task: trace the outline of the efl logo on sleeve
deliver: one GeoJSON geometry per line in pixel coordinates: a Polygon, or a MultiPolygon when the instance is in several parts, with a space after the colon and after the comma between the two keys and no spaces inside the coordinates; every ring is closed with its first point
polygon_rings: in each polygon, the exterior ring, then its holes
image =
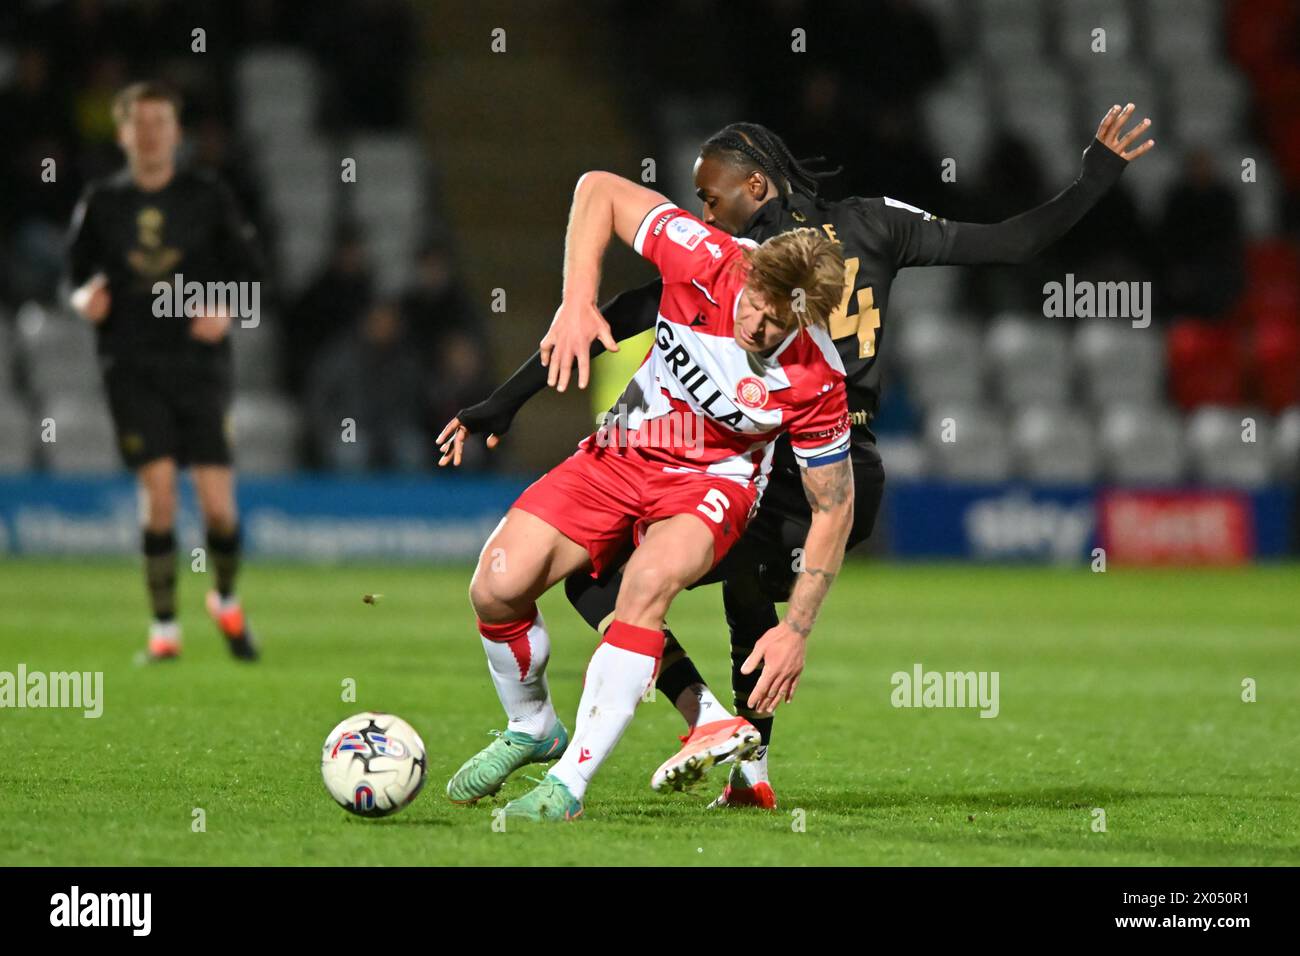
{"type": "Polygon", "coordinates": [[[906,209],[923,217],[926,222],[936,218],[930,213],[911,204],[885,196],[883,199],[886,205],[898,208],[906,209]]]}
{"type": "Polygon", "coordinates": [[[702,224],[685,216],[679,216],[671,221],[666,228],[666,235],[672,241],[692,252],[701,241],[709,236],[709,230],[702,224]]]}

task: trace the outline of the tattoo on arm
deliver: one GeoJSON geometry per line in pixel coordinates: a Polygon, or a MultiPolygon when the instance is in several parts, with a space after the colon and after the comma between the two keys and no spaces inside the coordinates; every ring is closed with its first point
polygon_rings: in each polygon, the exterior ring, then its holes
{"type": "Polygon", "coordinates": [[[813,515],[813,526],[810,530],[805,553],[815,565],[806,566],[797,578],[790,599],[785,622],[789,627],[805,637],[810,633],[819,610],[839,570],[851,522],[854,489],[851,464],[846,460],[835,464],[802,471],[802,480],[804,491],[813,515]],[[828,530],[824,520],[837,512],[839,517],[828,530]]]}
{"type": "Polygon", "coordinates": [[[853,492],[852,469],[847,459],[831,465],[805,469],[802,473],[802,484],[804,492],[813,514],[839,507],[852,498],[853,492]]]}
{"type": "Polygon", "coordinates": [[[818,611],[836,576],[836,572],[820,568],[805,568],[799,577],[792,592],[786,619],[789,626],[798,633],[806,637],[811,631],[818,611]]]}

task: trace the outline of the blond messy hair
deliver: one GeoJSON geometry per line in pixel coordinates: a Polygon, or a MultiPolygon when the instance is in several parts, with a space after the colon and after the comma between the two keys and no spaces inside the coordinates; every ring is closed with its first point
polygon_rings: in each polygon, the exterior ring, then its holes
{"type": "Polygon", "coordinates": [[[182,103],[180,94],[168,84],[158,81],[142,81],[133,83],[123,88],[114,96],[111,107],[112,116],[117,126],[121,128],[130,118],[132,108],[137,102],[152,101],[165,101],[172,105],[178,121],[181,115],[182,103]]]}
{"type": "Polygon", "coordinates": [[[841,246],[815,228],[799,228],[768,239],[755,249],[745,251],[749,270],[746,287],[762,296],[774,318],[788,328],[815,325],[828,329],[830,316],[840,304],[843,294],[845,264],[841,246]]]}

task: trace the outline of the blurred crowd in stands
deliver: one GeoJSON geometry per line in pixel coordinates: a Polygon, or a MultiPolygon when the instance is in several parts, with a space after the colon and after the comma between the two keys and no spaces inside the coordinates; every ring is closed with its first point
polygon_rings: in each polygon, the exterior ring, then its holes
{"type": "MultiPolygon", "coordinates": [[[[1300,405],[1300,4],[1292,0],[885,0],[871,3],[821,3],[810,0],[759,0],[740,11],[724,0],[677,0],[652,6],[627,0],[619,5],[626,68],[680,103],[710,102],[741,90],[741,116],[779,131],[797,157],[827,156],[826,166],[844,168],[821,187],[828,197],[889,195],[954,220],[998,222],[1053,197],[1077,171],[1079,154],[1112,101],[1091,96],[1099,90],[1136,101],[1135,120],[1149,114],[1157,144],[1067,236],[1027,265],[965,269],[953,309],[982,323],[1007,310],[1041,315],[1044,283],[1072,273],[1079,279],[1152,282],[1155,324],[1166,338],[1166,383],[1169,400],[1184,411],[1207,404],[1260,406],[1273,413],[1300,405]],[[988,131],[973,176],[964,163],[954,183],[939,177],[942,159],[975,144],[971,126],[988,131]],[[1096,56],[1088,46],[1091,27],[1108,25],[1110,51],[1096,56]],[[1242,157],[1259,162],[1257,183],[1240,182],[1242,157]],[[933,108],[945,96],[959,105],[955,115],[933,108]],[[1018,99],[1025,90],[1041,93],[1032,103],[1018,99]],[[802,41],[806,55],[789,54],[802,41]]],[[[900,412],[905,389],[887,389],[880,426],[916,429],[920,414],[900,412]]],[[[689,110],[686,105],[660,113],[666,138],[689,110]]]]}
{"type": "MultiPolygon", "coordinates": [[[[184,96],[182,161],[213,169],[233,188],[267,252],[275,249],[278,221],[256,172],[246,131],[240,128],[234,74],[241,53],[256,47],[299,47],[311,56],[323,86],[315,124],[327,137],[405,130],[412,125],[411,77],[418,44],[417,19],[407,0],[360,0],[349,4],[348,17],[336,17],[328,5],[267,0],[197,0],[188,3],[91,0],[52,3],[21,0],[0,11],[0,136],[11,146],[0,160],[0,321],[11,323],[23,302],[56,303],[60,293],[65,241],[73,207],[86,184],[123,166],[109,107],[114,94],[129,82],[148,77],[168,81],[184,96]],[[42,177],[46,159],[54,160],[55,178],[42,177]]],[[[263,284],[272,334],[278,337],[282,390],[304,411],[302,462],[318,468],[424,470],[434,467],[433,437],[455,410],[476,399],[489,374],[488,338],[481,316],[458,280],[454,253],[439,222],[431,220],[401,289],[381,289],[363,226],[341,218],[318,274],[298,290],[279,280],[276,257],[263,284]],[[382,423],[354,443],[339,442],[340,421],[347,417],[382,423]]]]}
{"type": "MultiPolygon", "coordinates": [[[[1130,174],[1062,241],[1027,266],[969,270],[961,277],[961,310],[983,319],[1005,310],[1041,311],[1043,283],[1071,271],[1080,278],[1153,281],[1156,323],[1166,329],[1168,396],[1175,405],[1260,403],[1274,412],[1300,404],[1300,245],[1300,3],[1295,0],[1188,0],[1205,15],[1212,70],[1248,84],[1250,105],[1241,118],[1241,138],[1202,143],[1172,135],[1160,104],[1175,101],[1177,50],[1150,66],[1144,44],[1158,22],[1183,8],[1163,0],[1118,6],[1139,28],[1127,56],[1149,74],[1160,99],[1138,105],[1138,116],[1149,115],[1168,176],[1154,180],[1130,174]],[[1246,143],[1276,170],[1262,230],[1248,214],[1231,170],[1246,143]]],[[[192,3],[17,0],[0,13],[0,134],[10,146],[0,161],[0,322],[26,300],[55,301],[68,218],[84,183],[121,165],[108,105],[113,93],[129,81],[149,75],[171,81],[185,94],[186,159],[217,169],[232,185],[269,246],[278,228],[237,120],[232,78],[238,52],[261,45],[295,46],[311,54],[324,84],[318,126],[331,133],[413,127],[412,73],[420,58],[416,13],[404,0],[354,0],[345,19],[332,16],[328,5],[265,0],[198,0],[192,3]],[[190,54],[196,24],[207,29],[202,59],[190,54]],[[57,163],[57,182],[41,181],[42,159],[57,163]]],[[[604,13],[631,114],[659,144],[673,139],[669,110],[642,111],[632,104],[650,88],[660,102],[685,101],[699,112],[761,122],[782,134],[797,156],[824,156],[844,170],[824,185],[827,195],[891,195],[952,219],[995,222],[1043,202],[1069,183],[1044,158],[1036,130],[988,113],[988,142],[973,174],[944,183],[926,102],[962,71],[992,77],[1017,63],[988,49],[996,16],[1016,18],[1014,0],[879,0],[871,3],[759,0],[742,8],[722,0],[615,1],[604,13]],[[791,65],[792,34],[771,24],[800,24],[810,51],[791,65]],[[971,21],[986,24],[980,36],[966,36],[971,21]]],[[[281,340],[282,387],[307,413],[303,461],[313,467],[429,469],[433,435],[458,407],[482,396],[495,368],[484,314],[458,280],[455,247],[435,216],[400,289],[379,282],[361,225],[341,220],[316,275],[296,290],[267,277],[281,340]],[[338,419],[361,405],[386,425],[363,444],[339,447],[338,419]]],[[[1086,87],[1077,58],[1067,69],[1047,39],[1042,52],[1070,83],[1086,87]]],[[[1042,2],[1044,37],[1063,16],[1064,4],[1042,2]]]]}

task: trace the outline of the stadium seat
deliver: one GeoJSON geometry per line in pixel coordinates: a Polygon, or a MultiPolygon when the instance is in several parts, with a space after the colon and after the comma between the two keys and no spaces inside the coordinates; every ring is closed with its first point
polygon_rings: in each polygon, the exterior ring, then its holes
{"type": "Polygon", "coordinates": [[[1159,485],[1177,483],[1185,473],[1185,454],[1181,423],[1177,417],[1163,408],[1150,406],[1118,405],[1107,410],[1102,416],[1098,432],[1098,439],[1104,475],[1111,481],[1123,484],[1159,485]]]}
{"type": "Polygon", "coordinates": [[[891,289],[889,301],[890,330],[897,329],[908,322],[906,317],[915,313],[930,312],[949,313],[956,307],[959,301],[963,268],[955,266],[928,267],[923,270],[906,270],[898,274],[891,289]]]}
{"type": "MultiPolygon", "coordinates": [[[[1242,225],[1246,236],[1261,242],[1277,235],[1284,187],[1280,172],[1270,156],[1267,147],[1254,143],[1243,143],[1240,147],[1218,154],[1216,158],[1220,173],[1226,182],[1234,191],[1240,203],[1242,225]],[[1247,184],[1242,181],[1242,159],[1248,157],[1255,159],[1255,181],[1247,184]]],[[[1144,165],[1155,153],[1143,157],[1142,163],[1135,164],[1135,168],[1144,165]]]]}
{"type": "Polygon", "coordinates": [[[1172,115],[1172,123],[1162,125],[1172,129],[1177,142],[1185,146],[1199,145],[1214,149],[1227,139],[1235,139],[1244,131],[1242,127],[1250,112],[1250,96],[1248,84],[1235,70],[1226,65],[1194,67],[1175,71],[1170,75],[1168,105],[1172,115]]]}
{"type": "Polygon", "coordinates": [[[307,228],[328,228],[334,218],[339,194],[339,183],[337,178],[324,177],[302,170],[301,175],[280,170],[266,179],[268,204],[281,223],[281,227],[301,225],[307,228]]]}
{"type": "Polygon", "coordinates": [[[336,183],[341,182],[342,161],[346,154],[337,147],[310,130],[293,130],[291,136],[268,140],[258,144],[255,159],[260,176],[271,181],[278,178],[305,184],[336,183]]]}
{"type": "Polygon", "coordinates": [[[1188,63],[1207,62],[1223,58],[1220,40],[1223,28],[1223,18],[1220,0],[1146,0],[1141,11],[1146,25],[1142,35],[1143,53],[1152,55],[1159,64],[1172,68],[1179,68],[1188,63]]]}
{"type": "Polygon", "coordinates": [[[281,141],[269,141],[258,151],[257,162],[259,177],[266,187],[268,203],[278,212],[296,213],[306,204],[326,204],[331,212],[341,188],[342,157],[337,149],[331,148],[314,136],[304,133],[281,141]]]}
{"type": "Polygon", "coordinates": [[[279,379],[281,350],[278,324],[274,316],[269,314],[264,307],[259,326],[242,329],[237,323],[233,324],[230,332],[234,366],[236,388],[242,392],[270,391],[275,388],[279,379]]]}
{"type": "Polygon", "coordinates": [[[280,280],[286,293],[294,295],[301,291],[321,269],[330,251],[329,242],[331,237],[326,233],[296,232],[280,237],[278,244],[278,260],[280,268],[280,280]]]}
{"type": "Polygon", "coordinates": [[[1081,121],[1087,125],[1087,132],[1095,135],[1097,125],[1110,106],[1118,104],[1122,107],[1130,101],[1136,106],[1131,123],[1139,122],[1145,116],[1150,117],[1154,125],[1163,116],[1161,90],[1150,70],[1140,62],[1099,58],[1102,62],[1087,72],[1082,85],[1080,100],[1081,121]]]}
{"type": "Polygon", "coordinates": [[[1186,443],[1194,476],[1206,485],[1257,488],[1268,484],[1272,476],[1274,448],[1271,421],[1266,413],[1256,410],[1205,405],[1189,416],[1186,425],[1186,443]],[[1242,440],[1247,427],[1242,422],[1249,419],[1255,422],[1254,441],[1242,440]]]}
{"type": "Polygon", "coordinates": [[[1300,403],[1286,409],[1278,416],[1275,423],[1273,453],[1274,470],[1279,479],[1294,482],[1300,479],[1300,403]]]}
{"type": "Polygon", "coordinates": [[[6,395],[14,392],[15,376],[17,364],[17,350],[15,344],[16,334],[3,309],[0,307],[0,395],[6,395]]]}
{"type": "Polygon", "coordinates": [[[1038,482],[1083,484],[1093,482],[1099,474],[1100,461],[1091,418],[1076,410],[1063,405],[1027,408],[1016,416],[1011,426],[1011,442],[1016,473],[1024,478],[1038,482]]]}
{"type": "Polygon", "coordinates": [[[920,6],[924,7],[934,25],[941,33],[945,49],[951,53],[963,54],[968,52],[972,40],[971,7],[969,0],[919,0],[920,6]]]}
{"type": "Polygon", "coordinates": [[[1266,318],[1300,315],[1300,260],[1295,247],[1285,240],[1266,240],[1249,244],[1246,250],[1247,288],[1242,304],[1248,320],[1253,323],[1266,318]]]}
{"type": "Polygon", "coordinates": [[[1251,362],[1254,398],[1275,414],[1287,407],[1300,404],[1300,315],[1282,313],[1258,319],[1253,330],[1251,362]]]}
{"type": "Polygon", "coordinates": [[[424,175],[424,157],[417,141],[412,136],[384,134],[367,134],[354,137],[348,145],[348,155],[356,160],[357,166],[358,184],[367,179],[377,182],[384,179],[422,182],[424,175]]]}
{"type": "Polygon", "coordinates": [[[938,403],[977,401],[982,393],[982,352],[979,331],[971,321],[943,317],[930,313],[919,313],[909,317],[897,331],[899,352],[902,357],[911,396],[923,407],[928,408],[938,403]]]}
{"type": "Polygon", "coordinates": [[[17,73],[18,57],[14,48],[7,44],[0,44],[0,90],[7,88],[13,81],[17,73]]]}
{"type": "Polygon", "coordinates": [[[968,482],[998,482],[1007,480],[1011,473],[1011,456],[1003,423],[999,415],[987,408],[975,403],[954,403],[936,407],[926,418],[924,439],[935,475],[948,480],[968,482]]]}
{"type": "Polygon", "coordinates": [[[1064,403],[1069,398],[1071,363],[1069,341],[1065,330],[1059,322],[1021,313],[1003,313],[993,319],[986,337],[986,353],[992,381],[1003,403],[1016,408],[1034,404],[1055,405],[1064,403]]]}
{"type": "Polygon", "coordinates": [[[947,84],[927,94],[922,105],[922,113],[933,150],[937,156],[956,159],[959,172],[964,169],[976,170],[982,167],[992,139],[994,114],[987,93],[982,87],[976,88],[947,84]]]}
{"type": "MultiPolygon", "coordinates": [[[[1077,128],[1074,111],[1068,103],[1030,103],[1012,109],[1001,118],[1007,127],[1018,134],[1036,149],[1038,159],[1043,168],[1048,184],[1066,184],[1079,174],[1082,150],[1088,144],[1077,128]]],[[[1089,135],[1096,132],[1094,125],[1089,135]]]]}
{"type": "Polygon", "coordinates": [[[243,54],[237,66],[235,83],[240,109],[241,124],[246,131],[256,135],[277,138],[310,128],[315,121],[319,92],[319,84],[314,65],[308,55],[300,51],[287,48],[264,48],[243,54]]]}
{"type": "Polygon", "coordinates": [[[978,44],[987,59],[994,61],[1035,58],[1044,52],[1046,33],[1044,21],[1044,4],[1035,0],[979,0],[975,27],[978,38],[978,44]]]}
{"type": "Polygon", "coordinates": [[[310,232],[331,233],[339,213],[340,197],[343,187],[339,181],[337,172],[324,174],[317,167],[292,167],[284,169],[277,169],[265,177],[267,205],[277,219],[277,235],[281,237],[310,232]]]}
{"type": "Polygon", "coordinates": [[[112,422],[105,401],[98,396],[60,395],[47,402],[42,411],[38,428],[43,429],[45,419],[53,420],[54,441],[40,443],[46,465],[55,473],[98,474],[114,472],[122,468],[116,447],[112,422]]]}
{"type": "Polygon", "coordinates": [[[1176,403],[1186,410],[1205,404],[1238,405],[1243,401],[1243,365],[1236,330],[1226,322],[1216,322],[1193,318],[1183,318],[1172,321],[1167,341],[1171,393],[1176,403]]]}
{"type": "Polygon", "coordinates": [[[1090,65],[1098,59],[1108,60],[1126,58],[1132,53],[1136,39],[1129,4],[1124,0],[1071,0],[1057,5],[1057,48],[1063,57],[1084,65],[1090,65]],[[1106,49],[1104,54],[1094,53],[1092,32],[1099,27],[1106,31],[1106,49]]]}
{"type": "Polygon", "coordinates": [[[368,236],[368,245],[381,292],[394,293],[407,282],[420,237],[428,219],[425,160],[419,146],[411,136],[377,135],[358,136],[349,145],[349,153],[357,162],[357,182],[346,194],[351,214],[361,223],[368,236]]]}
{"type": "Polygon", "coordinates": [[[316,106],[314,100],[286,98],[270,94],[266,94],[242,101],[240,112],[242,125],[249,137],[271,142],[278,139],[294,139],[308,132],[314,123],[316,106]]]}
{"type": "Polygon", "coordinates": [[[414,263],[418,249],[418,237],[412,233],[392,233],[386,232],[372,236],[367,243],[368,254],[373,263],[377,288],[381,295],[395,295],[408,285],[412,277],[414,263]]]}
{"type": "Polygon", "coordinates": [[[1123,172],[1122,180],[1145,222],[1153,226],[1159,222],[1164,213],[1167,196],[1171,187],[1179,178],[1182,164],[1181,157],[1175,151],[1156,148],[1144,155],[1139,162],[1130,163],[1123,172]]]}
{"type": "Polygon", "coordinates": [[[1083,390],[1092,406],[1100,408],[1113,403],[1142,406],[1158,404],[1163,398],[1164,342],[1157,328],[1135,329],[1128,323],[1106,318],[1086,319],[1075,332],[1074,353],[1080,366],[1083,390]]]}
{"type": "Polygon", "coordinates": [[[236,467],[242,472],[253,474],[273,474],[290,472],[296,467],[301,426],[299,412],[293,404],[277,395],[269,393],[237,394],[232,412],[235,439],[234,450],[236,467]]]}
{"type": "Polygon", "coordinates": [[[926,448],[924,444],[912,436],[892,435],[881,435],[878,440],[878,448],[889,480],[899,479],[903,480],[924,478],[928,473],[926,448]]]}
{"type": "Polygon", "coordinates": [[[94,331],[90,324],[79,319],[57,313],[30,301],[18,309],[17,322],[20,354],[30,388],[38,399],[45,400],[57,395],[72,393],[98,397],[101,387],[95,350],[94,331]]]}
{"type": "Polygon", "coordinates": [[[27,471],[35,465],[35,451],[38,438],[37,424],[33,419],[28,408],[21,397],[8,391],[0,391],[0,473],[13,474],[27,471]]]}
{"type": "Polygon", "coordinates": [[[994,85],[997,109],[1002,116],[1020,107],[1065,110],[1073,100],[1073,88],[1066,75],[1051,60],[1035,59],[1031,60],[1014,60],[995,63],[997,79],[994,85]]]}

